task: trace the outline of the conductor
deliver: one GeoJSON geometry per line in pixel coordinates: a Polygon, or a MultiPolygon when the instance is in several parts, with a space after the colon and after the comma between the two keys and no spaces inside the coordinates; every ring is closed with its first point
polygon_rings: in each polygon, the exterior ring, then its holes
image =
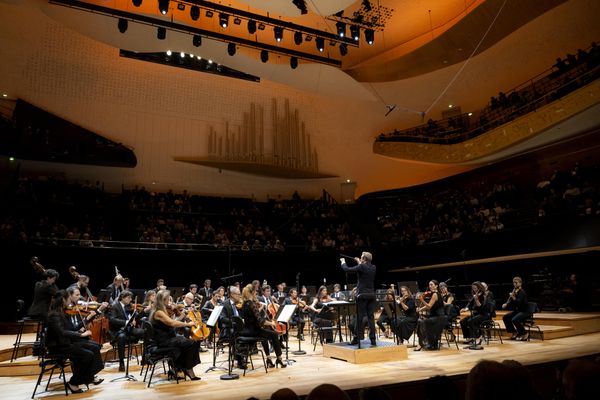
{"type": "Polygon", "coordinates": [[[372,254],[368,252],[362,252],[361,258],[355,257],[357,265],[352,267],[347,266],[344,258],[340,258],[341,268],[346,272],[355,272],[358,274],[357,293],[356,306],[357,304],[357,321],[355,328],[354,336],[350,344],[357,345],[364,336],[364,318],[366,315],[368,321],[371,346],[376,346],[376,328],[374,319],[374,315],[377,305],[374,286],[374,282],[376,270],[376,266],[371,264],[372,258],[372,254]]]}

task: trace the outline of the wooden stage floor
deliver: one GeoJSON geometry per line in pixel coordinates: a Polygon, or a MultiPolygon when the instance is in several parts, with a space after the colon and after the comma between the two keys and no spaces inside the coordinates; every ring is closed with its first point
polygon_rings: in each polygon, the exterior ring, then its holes
{"type": "MultiPolygon", "coordinates": [[[[195,399],[199,396],[210,399],[246,399],[252,396],[267,400],[273,392],[282,387],[289,387],[298,394],[305,395],[314,387],[322,383],[333,383],[347,390],[369,386],[386,385],[422,380],[441,374],[450,376],[466,374],[480,359],[504,360],[513,359],[527,365],[532,365],[592,355],[600,353],[600,333],[587,334],[542,341],[518,342],[505,340],[504,344],[494,340],[482,350],[465,350],[461,344],[458,351],[452,342],[450,349],[445,344],[440,351],[426,351],[416,352],[409,348],[407,360],[357,365],[323,357],[320,345],[314,353],[309,341],[303,342],[303,349],[308,351],[306,355],[289,357],[298,361],[285,369],[271,369],[266,375],[264,369],[248,370],[246,377],[231,381],[220,380],[221,371],[203,372],[212,364],[212,352],[202,353],[202,363],[194,369],[203,380],[194,382],[188,381],[178,383],[167,381],[164,375],[157,375],[150,390],[139,378],[139,366],[135,365],[131,368],[132,375],[138,378],[138,382],[109,382],[124,374],[117,372],[117,364],[110,364],[99,374],[106,382],[81,394],[68,396],[71,398],[102,399],[112,398],[145,399],[171,398],[195,399]]],[[[0,377],[1,398],[26,399],[31,397],[37,376],[0,377]]],[[[38,398],[64,398],[63,386],[54,378],[51,391],[39,394],[38,398]]],[[[0,347],[5,348],[12,344],[14,335],[0,337],[0,347]]],[[[290,343],[290,351],[296,349],[299,343],[295,340],[290,343]]]]}

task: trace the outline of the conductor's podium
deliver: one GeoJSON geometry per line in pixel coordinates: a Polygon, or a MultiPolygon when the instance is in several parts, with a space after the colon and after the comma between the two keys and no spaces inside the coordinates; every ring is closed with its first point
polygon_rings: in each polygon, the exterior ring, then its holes
{"type": "Polygon", "coordinates": [[[408,354],[406,345],[398,345],[393,342],[385,341],[377,341],[377,346],[371,346],[370,340],[362,340],[360,350],[357,345],[350,345],[349,342],[328,343],[323,345],[323,356],[357,364],[387,361],[398,361],[408,359],[408,354]]]}

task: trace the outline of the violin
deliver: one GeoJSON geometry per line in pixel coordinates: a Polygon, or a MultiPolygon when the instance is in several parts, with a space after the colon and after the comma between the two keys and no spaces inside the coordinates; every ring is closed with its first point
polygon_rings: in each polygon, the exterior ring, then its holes
{"type": "Polygon", "coordinates": [[[307,306],[307,304],[298,298],[294,299],[291,299],[292,304],[294,304],[298,306],[298,308],[302,309],[307,306]]]}
{"type": "Polygon", "coordinates": [[[87,308],[86,306],[80,305],[71,305],[64,307],[64,313],[71,316],[75,315],[84,316],[88,316],[91,312],[96,310],[87,308]]]}

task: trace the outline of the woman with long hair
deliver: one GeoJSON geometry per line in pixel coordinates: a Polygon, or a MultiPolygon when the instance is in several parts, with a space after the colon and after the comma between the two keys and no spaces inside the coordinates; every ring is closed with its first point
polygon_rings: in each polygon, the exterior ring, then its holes
{"type": "Polygon", "coordinates": [[[192,380],[197,380],[201,379],[194,374],[193,368],[200,363],[199,354],[199,342],[194,341],[181,335],[176,334],[175,328],[191,327],[195,325],[193,322],[184,322],[173,319],[169,316],[167,310],[170,306],[172,299],[168,290],[159,290],[156,295],[156,299],[149,319],[154,329],[154,338],[159,348],[175,348],[178,350],[172,354],[174,359],[176,371],[181,371],[192,380]]]}
{"type": "Polygon", "coordinates": [[[411,292],[407,286],[400,286],[400,296],[396,300],[403,312],[403,316],[398,320],[396,332],[401,344],[404,340],[408,341],[415,329],[418,319],[418,314],[417,316],[415,301],[411,292]]]}
{"type": "MultiPolygon", "coordinates": [[[[326,304],[334,300],[329,296],[328,291],[326,286],[323,285],[318,288],[317,294],[310,305],[305,308],[312,312],[312,323],[318,328],[331,328],[333,325],[333,321],[336,317],[333,309],[326,307],[326,304]]],[[[331,329],[324,329],[326,330],[321,330],[324,340],[328,343],[333,342],[333,333],[331,329]]]]}
{"type": "MultiPolygon", "coordinates": [[[[258,337],[262,338],[261,343],[264,351],[267,357],[270,355],[269,347],[269,343],[272,345],[276,355],[276,364],[279,364],[282,369],[288,366],[282,360],[282,351],[279,336],[275,330],[276,322],[269,320],[262,316],[259,310],[256,295],[256,289],[252,284],[248,284],[242,291],[242,299],[243,303],[241,313],[244,320],[244,328],[241,335],[258,337]],[[263,327],[269,327],[274,329],[266,329],[263,327]]],[[[267,358],[267,366],[271,368],[275,367],[271,359],[267,358]]]]}
{"type": "Polygon", "coordinates": [[[416,311],[429,311],[429,315],[424,319],[418,322],[418,330],[419,346],[413,350],[420,351],[425,346],[427,350],[437,350],[439,347],[439,340],[443,329],[447,321],[444,310],[444,303],[441,295],[439,292],[439,282],[436,280],[431,280],[428,285],[429,290],[421,295],[419,299],[420,306],[416,311]],[[431,296],[429,301],[424,300],[427,294],[431,296]]]}
{"type": "Polygon", "coordinates": [[[99,384],[104,380],[94,377],[98,372],[103,369],[103,364],[98,351],[87,348],[83,343],[84,339],[91,337],[92,333],[90,330],[77,331],[69,330],[64,308],[70,305],[71,299],[70,293],[64,290],[60,290],[54,295],[48,316],[48,320],[46,341],[46,345],[50,354],[65,354],[71,361],[71,369],[73,374],[68,383],[69,390],[73,393],[83,393],[79,385],[99,384]]]}
{"type": "Polygon", "coordinates": [[[480,326],[483,321],[490,319],[489,311],[485,299],[485,288],[481,282],[477,281],[472,283],[471,287],[472,291],[472,298],[463,310],[464,311],[470,311],[470,315],[464,318],[460,321],[461,329],[463,333],[463,337],[466,339],[466,343],[472,344],[474,341],[477,345],[481,344],[482,339],[481,337],[480,326]]]}

